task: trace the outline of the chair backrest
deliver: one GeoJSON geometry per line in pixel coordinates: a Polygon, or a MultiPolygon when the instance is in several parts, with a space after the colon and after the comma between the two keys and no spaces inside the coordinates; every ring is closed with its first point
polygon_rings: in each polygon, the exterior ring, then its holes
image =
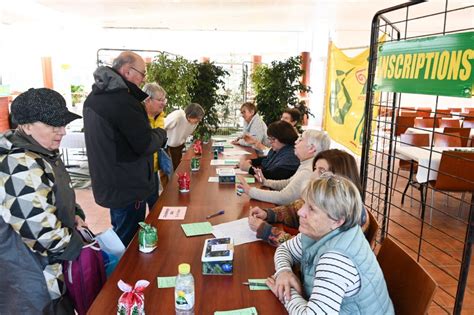
{"type": "Polygon", "coordinates": [[[377,257],[377,259],[382,270],[387,284],[389,294],[394,306],[395,314],[399,315],[416,314],[426,314],[430,305],[437,287],[436,282],[422,266],[397,244],[388,237],[383,242],[377,257]]]}
{"type": "Polygon", "coordinates": [[[414,123],[414,127],[423,128],[433,128],[435,123],[435,122],[434,118],[424,118],[422,119],[415,119],[414,123]]]}
{"type": "Polygon", "coordinates": [[[461,146],[463,147],[467,147],[468,145],[469,137],[470,139],[471,128],[463,128],[449,127],[445,127],[443,133],[446,134],[456,134],[456,133],[460,135],[461,146]]]}
{"type": "Polygon", "coordinates": [[[409,110],[411,111],[405,110],[401,110],[399,115],[401,116],[408,117],[415,117],[417,116],[417,112],[413,110],[414,111],[409,110]]]}
{"type": "Polygon", "coordinates": [[[373,249],[375,246],[376,239],[377,233],[379,229],[379,225],[376,219],[372,213],[368,210],[366,210],[368,215],[369,225],[367,231],[365,232],[365,236],[371,247],[373,249]]]}
{"type": "Polygon", "coordinates": [[[461,141],[459,133],[446,134],[434,133],[434,137],[433,144],[436,147],[460,147],[461,145],[461,141]]]}
{"type": "Polygon", "coordinates": [[[474,128],[474,118],[465,118],[463,122],[463,123],[462,127],[465,128],[474,128]]]}
{"type": "Polygon", "coordinates": [[[430,142],[429,134],[425,133],[426,134],[406,134],[406,133],[400,135],[400,145],[403,146],[409,146],[426,147],[430,145],[429,140],[430,142]]]}
{"type": "Polygon", "coordinates": [[[416,109],[417,117],[430,117],[431,115],[432,108],[430,107],[419,107],[416,109]]]}
{"type": "Polygon", "coordinates": [[[474,168],[474,152],[454,151],[443,151],[440,163],[438,170],[438,174],[433,186],[436,189],[440,190],[457,192],[474,191],[474,168]]]}
{"type": "Polygon", "coordinates": [[[414,126],[415,117],[397,116],[396,124],[395,128],[395,135],[398,136],[403,133],[409,128],[414,126]]]}
{"type": "Polygon", "coordinates": [[[436,112],[436,117],[440,118],[443,117],[450,118],[452,117],[451,112],[451,110],[449,109],[437,109],[436,112]]]}
{"type": "Polygon", "coordinates": [[[461,124],[460,120],[456,119],[442,119],[438,121],[439,125],[439,128],[451,127],[455,127],[459,128],[461,125],[461,124]]]}

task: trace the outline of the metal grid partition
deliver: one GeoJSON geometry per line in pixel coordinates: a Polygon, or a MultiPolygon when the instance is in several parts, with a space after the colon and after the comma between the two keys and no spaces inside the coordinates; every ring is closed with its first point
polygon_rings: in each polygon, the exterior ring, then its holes
{"type": "Polygon", "coordinates": [[[375,215],[381,226],[378,242],[389,236],[400,244],[428,271],[439,285],[429,313],[474,313],[474,280],[469,275],[472,245],[474,240],[474,147],[473,130],[474,112],[467,103],[445,105],[440,96],[420,97],[418,101],[411,95],[389,92],[375,92],[374,82],[378,61],[379,40],[385,34],[385,41],[400,41],[472,31],[473,27],[474,6],[451,7],[446,0],[442,7],[432,12],[431,4],[424,1],[412,1],[380,11],[373,17],[368,75],[368,86],[365,113],[366,120],[361,163],[361,177],[363,182],[365,206],[375,215]],[[459,16],[472,17],[464,20],[469,25],[460,25],[459,16]],[[425,24],[430,26],[411,31],[410,27],[425,24]],[[419,29],[430,29],[430,33],[419,29]]]}

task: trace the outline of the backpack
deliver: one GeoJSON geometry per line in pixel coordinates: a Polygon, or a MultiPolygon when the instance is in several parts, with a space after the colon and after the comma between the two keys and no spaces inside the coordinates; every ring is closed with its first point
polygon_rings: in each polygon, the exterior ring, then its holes
{"type": "MultiPolygon", "coordinates": [[[[106,279],[103,257],[98,242],[93,239],[91,243],[84,245],[79,256],[73,261],[63,261],[63,272],[68,296],[72,301],[75,309],[79,315],[85,315],[96,297],[105,283],[106,279]]],[[[90,241],[91,239],[85,236],[81,233],[81,234],[86,242],[90,241]]],[[[93,236],[93,234],[88,229],[87,231],[93,236]]]]}

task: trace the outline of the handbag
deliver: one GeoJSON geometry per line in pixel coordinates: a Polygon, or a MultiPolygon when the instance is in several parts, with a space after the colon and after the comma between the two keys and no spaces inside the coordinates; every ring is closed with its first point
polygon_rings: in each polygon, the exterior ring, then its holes
{"type": "Polygon", "coordinates": [[[171,176],[173,172],[173,165],[171,157],[168,154],[163,148],[160,148],[158,155],[158,161],[160,169],[166,174],[166,175],[171,176]]]}
{"type": "Polygon", "coordinates": [[[98,242],[94,239],[94,234],[89,230],[85,228],[81,228],[77,230],[81,235],[86,243],[83,247],[78,257],[73,261],[63,261],[63,272],[68,296],[72,301],[75,309],[79,315],[85,315],[106,281],[106,276],[103,258],[98,242]]]}

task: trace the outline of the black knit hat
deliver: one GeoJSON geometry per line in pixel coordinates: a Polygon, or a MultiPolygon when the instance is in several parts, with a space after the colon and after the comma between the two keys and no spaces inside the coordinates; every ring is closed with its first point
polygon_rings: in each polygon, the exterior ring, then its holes
{"type": "Polygon", "coordinates": [[[82,117],[69,111],[67,108],[65,100],[59,92],[46,88],[40,88],[36,89],[32,88],[21,94],[15,98],[11,105],[11,112],[14,121],[18,124],[22,124],[33,123],[38,121],[54,127],[58,127],[65,126],[75,119],[81,118],[82,117]]]}

